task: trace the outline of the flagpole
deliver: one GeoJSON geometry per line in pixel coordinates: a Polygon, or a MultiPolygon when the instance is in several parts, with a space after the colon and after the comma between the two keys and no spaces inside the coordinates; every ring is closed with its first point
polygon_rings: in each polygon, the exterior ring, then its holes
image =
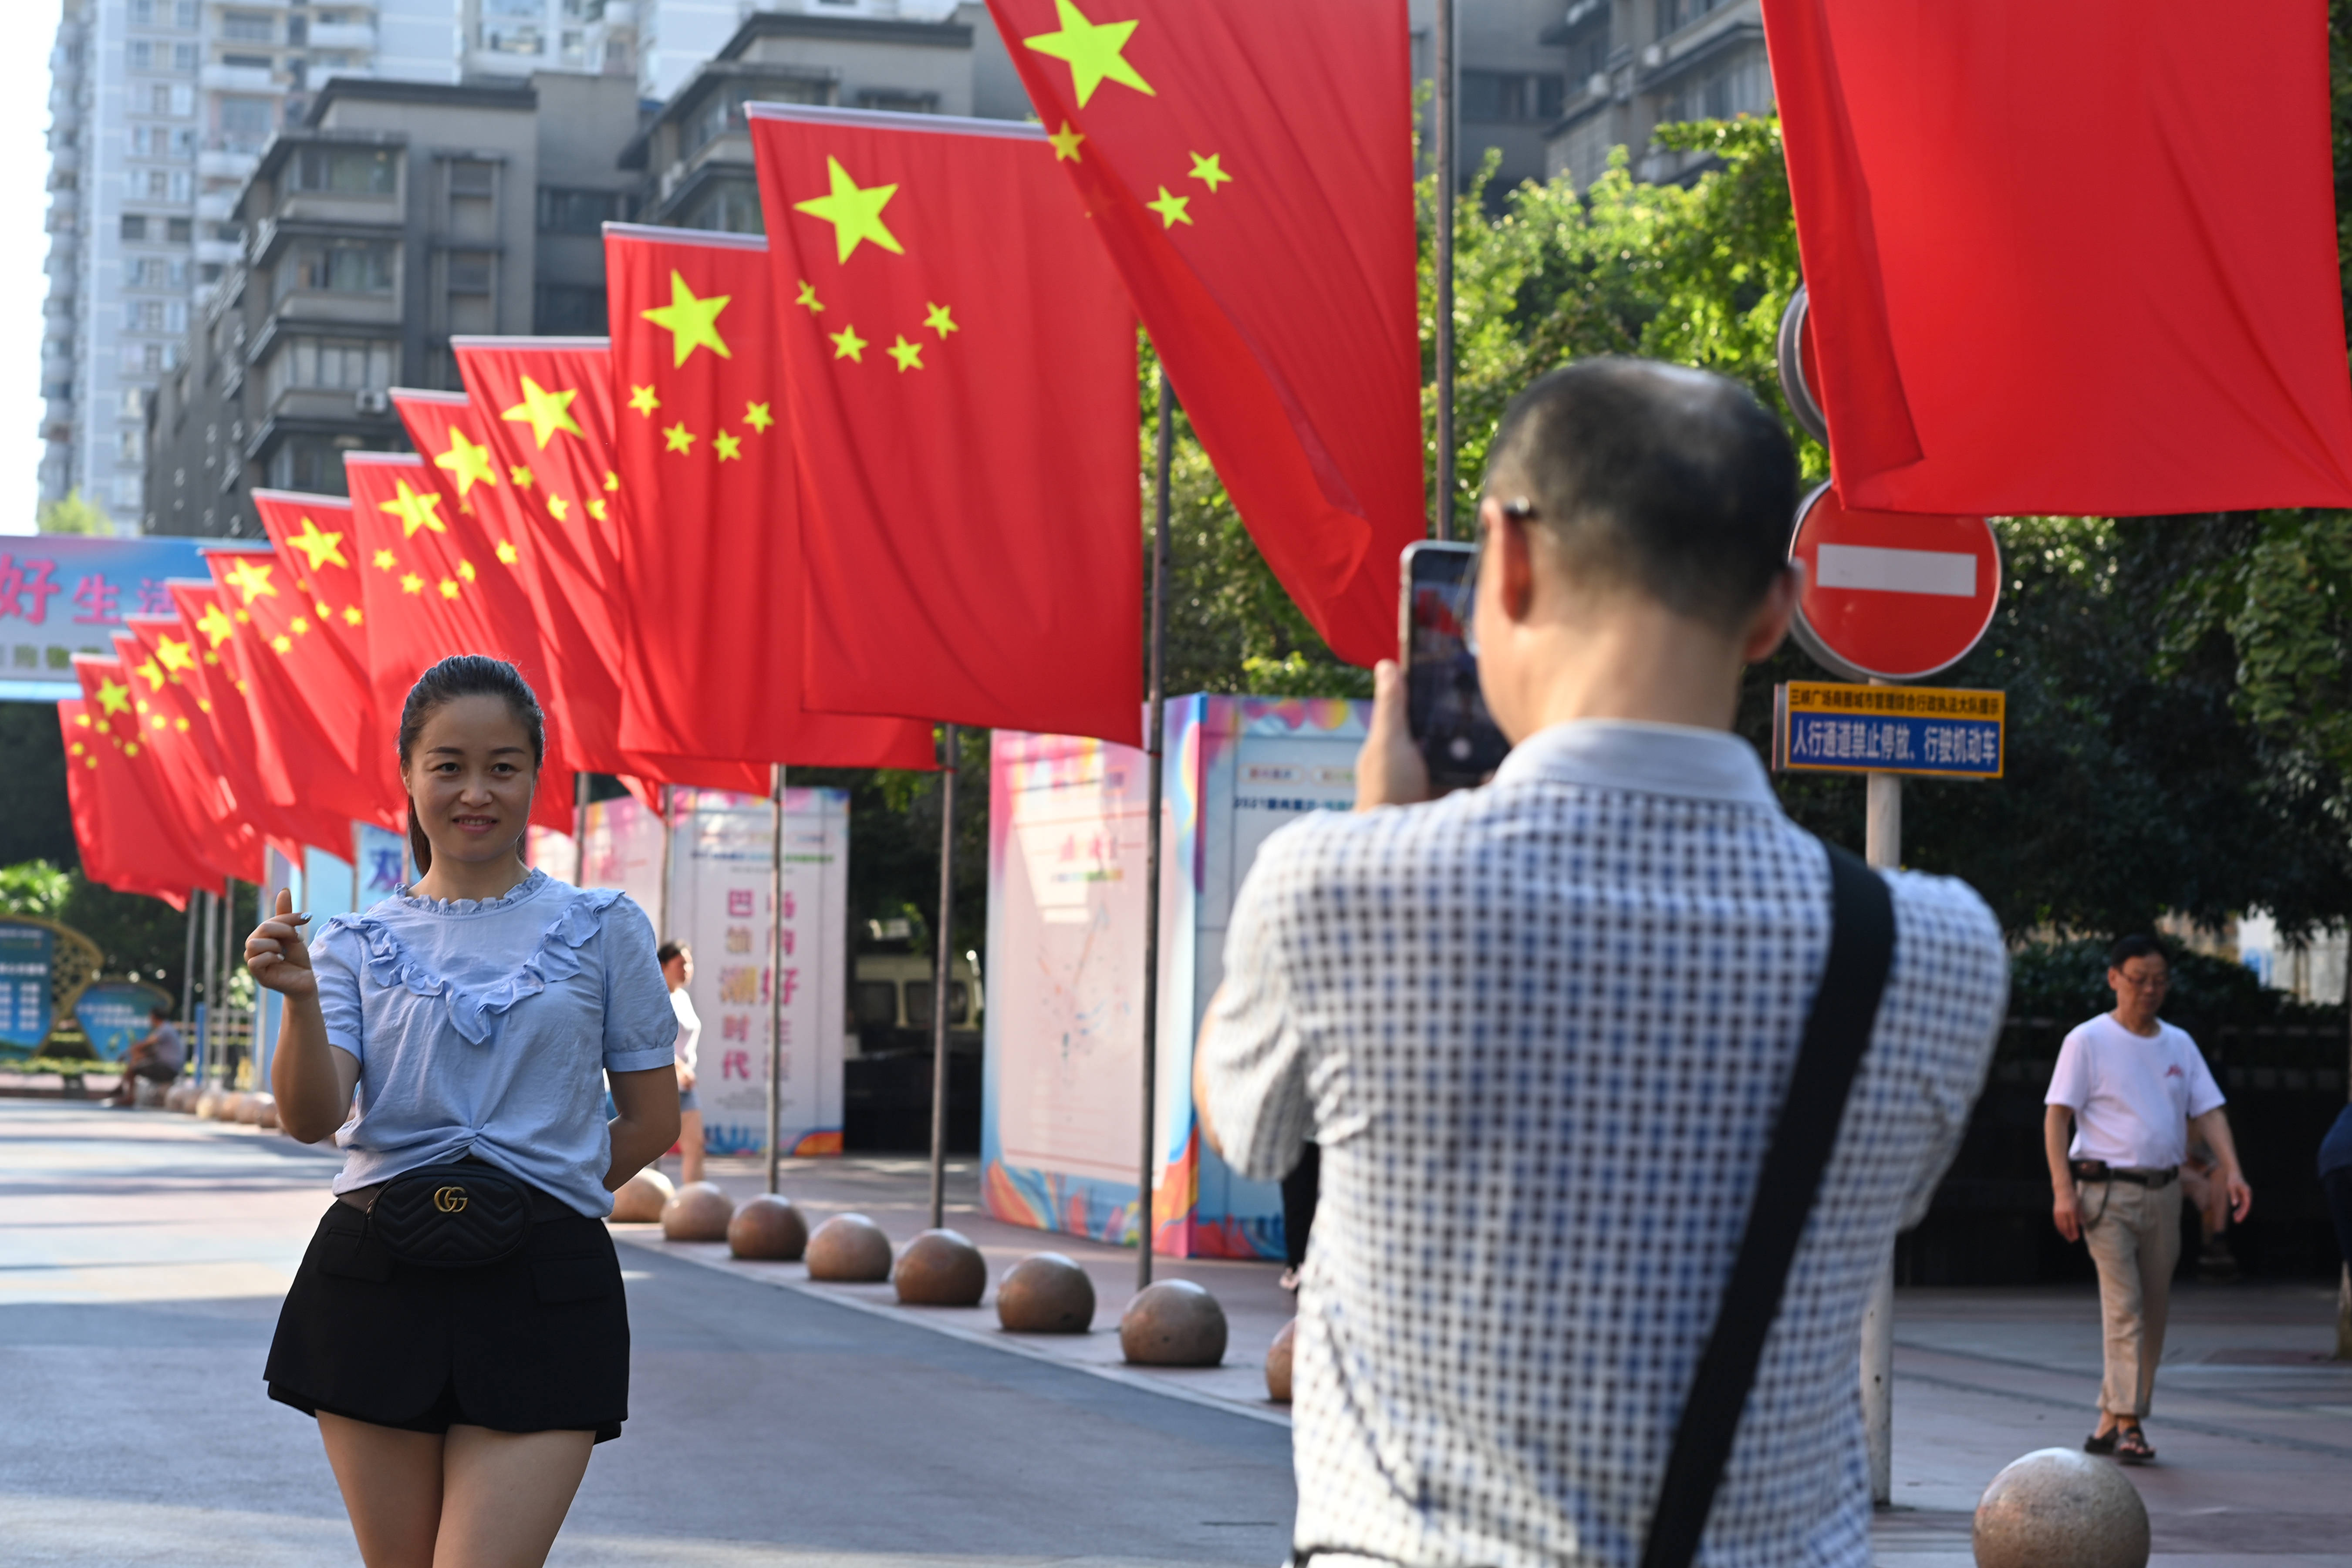
{"type": "Polygon", "coordinates": [[[659,942],[671,941],[671,883],[676,797],[674,785],[663,784],[660,795],[661,805],[658,816],[662,826],[663,845],[657,902],[657,932],[659,942]]]}
{"type": "Polygon", "coordinates": [[[933,1059],[929,1182],[930,1224],[935,1230],[944,1225],[944,1172],[949,1068],[949,999],[952,957],[954,820],[960,756],[959,726],[950,723],[942,726],[943,763],[942,775],[940,898],[935,939],[935,968],[932,1004],[933,1059]]]}
{"type": "Polygon", "coordinates": [[[583,771],[575,773],[574,816],[575,871],[574,887],[586,888],[585,869],[586,860],[585,814],[589,804],[589,774],[583,771]]]}
{"type": "Polygon", "coordinates": [[[1454,411],[1454,213],[1457,201],[1457,110],[1454,0],[1435,0],[1433,137],[1436,195],[1434,226],[1435,493],[1433,510],[1436,538],[1443,541],[1453,538],[1455,478],[1454,411]]]}
{"type": "Polygon", "coordinates": [[[1164,728],[1166,600],[1171,560],[1171,474],[1175,403],[1163,361],[1158,374],[1154,527],[1145,751],[1147,762],[1146,899],[1142,999],[1142,1103],[1138,1290],[1151,1284],[1155,1225],[1157,1063],[1162,850],[1162,732],[1164,728]]]}
{"type": "MultiPolygon", "coordinates": [[[[183,973],[183,986],[178,1020],[183,1032],[192,1028],[194,976],[197,956],[197,931],[200,921],[199,889],[192,889],[188,906],[183,973]]],[[[185,1068],[185,1050],[184,1046],[182,1068],[185,1068]]]]}
{"type": "Polygon", "coordinates": [[[772,828],[771,901],[772,948],[769,984],[771,1018],[766,1090],[766,1191],[772,1195],[780,1189],[781,1081],[782,1007],[783,903],[786,769],[779,763],[772,772],[772,828]]]}

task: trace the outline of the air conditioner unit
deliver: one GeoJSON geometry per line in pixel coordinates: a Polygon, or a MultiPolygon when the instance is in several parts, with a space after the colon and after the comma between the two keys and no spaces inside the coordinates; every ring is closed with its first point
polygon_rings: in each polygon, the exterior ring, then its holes
{"type": "Polygon", "coordinates": [[[361,389],[355,393],[355,405],[358,412],[363,415],[383,415],[390,412],[391,406],[387,391],[377,389],[361,389]]]}

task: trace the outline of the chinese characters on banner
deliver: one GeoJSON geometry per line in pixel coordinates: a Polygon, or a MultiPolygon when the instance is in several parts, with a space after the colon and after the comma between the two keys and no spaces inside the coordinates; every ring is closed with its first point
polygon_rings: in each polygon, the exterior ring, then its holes
{"type": "Polygon", "coordinates": [[[19,691],[26,699],[73,697],[79,693],[70,661],[74,653],[110,654],[114,635],[126,632],[125,617],[134,615],[170,616],[177,614],[165,584],[173,577],[202,579],[209,575],[197,550],[205,540],[167,536],[127,538],[33,535],[0,539],[0,686],[54,685],[55,692],[19,691]]]}
{"type": "Polygon", "coordinates": [[[29,1049],[40,1046],[53,1025],[51,979],[54,958],[54,935],[47,928],[26,921],[0,921],[0,1044],[29,1049]]]}
{"type": "Polygon", "coordinates": [[[2004,771],[2005,700],[2001,691],[1791,681],[1775,689],[1774,767],[1780,772],[1881,772],[1951,777],[1998,779],[2004,771]]]}

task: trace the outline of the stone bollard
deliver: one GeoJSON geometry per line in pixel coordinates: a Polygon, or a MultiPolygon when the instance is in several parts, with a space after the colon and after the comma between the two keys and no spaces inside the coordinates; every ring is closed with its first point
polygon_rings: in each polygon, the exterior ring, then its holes
{"type": "Polygon", "coordinates": [[[2151,1548],[2149,1519],[2137,1489],[2115,1466],[2074,1449],[2052,1447],[2027,1454],[2002,1469],[1982,1494],[1974,1517],[1973,1547],[1977,1568],[2147,1568],[2151,1548]]]}
{"type": "Polygon", "coordinates": [[[1096,1308],[1096,1292],[1086,1271],[1065,1255],[1048,1252],[1024,1258],[1007,1272],[997,1289],[996,1305],[1002,1328],[1013,1332],[1084,1333],[1089,1331],[1096,1308]]]}
{"type": "Polygon", "coordinates": [[[614,1194],[613,1223],[628,1224],[654,1223],[661,1220],[663,1209],[676,1189],[667,1176],[650,1166],[640,1171],[614,1194]]]}
{"type": "Polygon", "coordinates": [[[740,1259],[796,1261],[803,1258],[808,1240],[808,1230],[803,1215],[790,1201],[776,1194],[762,1194],[749,1200],[737,1209],[725,1233],[731,1255],[740,1259]]]}
{"type": "Polygon", "coordinates": [[[194,1112],[198,1119],[208,1120],[217,1119],[219,1111],[226,1098],[224,1091],[216,1086],[205,1086],[199,1093],[194,1102],[194,1112]]]}
{"type": "Polygon", "coordinates": [[[849,1212],[830,1217],[818,1226],[810,1238],[804,1254],[811,1280],[869,1283],[888,1279],[892,1270],[892,1248],[886,1233],[866,1215],[849,1212]]]}
{"type": "Polygon", "coordinates": [[[152,1079],[139,1078],[133,1080],[133,1104],[140,1109],[153,1109],[165,1108],[171,1092],[171,1086],[152,1079]]]}
{"type": "Polygon", "coordinates": [[[912,1305],[972,1307],[979,1304],[987,1288],[987,1268],[982,1253],[969,1239],[953,1229],[927,1229],[913,1239],[898,1259],[892,1275],[899,1303],[912,1305]]]}
{"type": "Polygon", "coordinates": [[[263,1096],[257,1124],[261,1129],[270,1131],[278,1130],[280,1124],[274,1096],[263,1096]]]}
{"type": "Polygon", "coordinates": [[[1293,1349],[1297,1323],[1295,1318],[1284,1325],[1272,1342],[1265,1359],[1265,1373],[1268,1398],[1272,1403],[1287,1404],[1292,1403],[1293,1349]]]}
{"type": "Polygon", "coordinates": [[[1207,1367],[1220,1364],[1227,1344],[1228,1328],[1222,1308],[1204,1288],[1187,1280],[1165,1280],[1150,1285],[1131,1300],[1121,1317],[1119,1331],[1123,1358],[1135,1364],[1180,1367],[1207,1367]]]}
{"type": "Polygon", "coordinates": [[[241,1096],[237,1110],[237,1119],[241,1123],[258,1127],[265,1125],[264,1115],[270,1117],[268,1125],[275,1125],[274,1106],[274,1096],[265,1091],[257,1091],[241,1096]]]}
{"type": "Polygon", "coordinates": [[[706,1181],[688,1184],[675,1190],[661,1210],[660,1221],[666,1241],[718,1241],[726,1239],[734,1209],[733,1202],[715,1184],[706,1181]]]}

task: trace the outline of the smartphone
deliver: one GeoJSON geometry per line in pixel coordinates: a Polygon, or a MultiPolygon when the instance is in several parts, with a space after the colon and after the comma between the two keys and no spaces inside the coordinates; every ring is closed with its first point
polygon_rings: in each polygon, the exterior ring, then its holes
{"type": "Polygon", "coordinates": [[[1483,784],[1511,749],[1486,710],[1476,663],[1465,637],[1471,607],[1473,547],[1469,544],[1424,541],[1407,547],[1402,557],[1400,647],[1407,681],[1410,731],[1423,751],[1433,785],[1443,790],[1483,784]]]}

